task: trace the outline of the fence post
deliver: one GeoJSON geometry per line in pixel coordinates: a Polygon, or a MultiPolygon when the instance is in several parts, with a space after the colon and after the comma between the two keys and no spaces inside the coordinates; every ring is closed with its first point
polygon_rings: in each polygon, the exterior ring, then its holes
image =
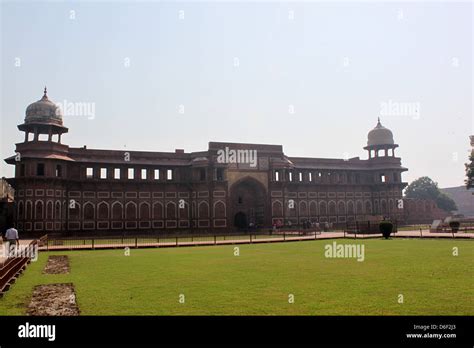
{"type": "Polygon", "coordinates": [[[422,232],[422,228],[420,228],[420,236],[423,237],[422,232]]]}
{"type": "Polygon", "coordinates": [[[176,235],[176,246],[178,246],[178,237],[176,235]]]}
{"type": "Polygon", "coordinates": [[[137,248],[138,244],[138,239],[136,236],[135,241],[135,248],[137,248]]]}
{"type": "Polygon", "coordinates": [[[284,232],[283,235],[284,237],[284,241],[286,241],[286,232],[284,232]]]}
{"type": "Polygon", "coordinates": [[[94,249],[94,237],[92,240],[92,249],[94,249]]]}
{"type": "Polygon", "coordinates": [[[216,235],[214,235],[214,245],[216,245],[216,235]]]}
{"type": "Polygon", "coordinates": [[[250,243],[252,243],[252,234],[250,234],[250,243]]]}

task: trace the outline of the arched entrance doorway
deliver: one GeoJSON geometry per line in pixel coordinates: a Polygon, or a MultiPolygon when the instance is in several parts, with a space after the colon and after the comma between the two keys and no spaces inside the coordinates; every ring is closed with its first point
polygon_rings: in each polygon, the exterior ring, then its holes
{"type": "Polygon", "coordinates": [[[230,194],[233,222],[233,226],[240,229],[245,229],[251,224],[262,227],[265,226],[266,210],[266,191],[263,185],[259,182],[252,178],[248,177],[237,182],[231,187],[230,194]]]}
{"type": "Polygon", "coordinates": [[[243,212],[239,212],[235,214],[234,219],[234,226],[240,229],[244,229],[248,227],[247,217],[245,213],[243,212]]]}

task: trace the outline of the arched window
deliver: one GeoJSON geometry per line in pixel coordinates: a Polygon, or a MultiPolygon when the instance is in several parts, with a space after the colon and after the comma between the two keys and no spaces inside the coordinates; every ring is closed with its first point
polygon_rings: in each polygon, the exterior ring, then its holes
{"type": "Polygon", "coordinates": [[[163,218],[163,207],[162,203],[158,202],[155,202],[153,205],[153,219],[158,220],[164,219],[163,218]]]}
{"type": "Polygon", "coordinates": [[[119,202],[114,202],[112,205],[112,219],[115,220],[121,220],[123,217],[123,207],[121,203],[119,202]]]}
{"type": "Polygon", "coordinates": [[[302,217],[306,217],[307,215],[307,206],[306,202],[302,201],[301,203],[300,201],[299,208],[299,216],[302,217]]]}
{"type": "Polygon", "coordinates": [[[142,220],[149,220],[150,218],[150,204],[147,202],[141,202],[140,205],[139,218],[142,220]]]}
{"type": "Polygon", "coordinates": [[[173,202],[168,202],[166,205],[166,218],[169,219],[176,219],[176,204],[173,202]]]}
{"type": "Polygon", "coordinates": [[[26,207],[25,212],[25,217],[27,220],[31,220],[33,215],[32,204],[32,202],[31,201],[27,201],[25,207],[26,207]]]}
{"type": "Polygon", "coordinates": [[[189,205],[187,202],[181,203],[181,201],[178,205],[178,213],[179,219],[184,220],[189,219],[189,205]]]}
{"type": "Polygon", "coordinates": [[[209,218],[209,207],[207,203],[208,202],[200,202],[198,207],[199,211],[198,212],[199,218],[204,219],[209,218]]]}
{"type": "Polygon", "coordinates": [[[381,212],[382,214],[386,214],[387,212],[387,205],[386,200],[381,200],[381,212]]]}
{"type": "Polygon", "coordinates": [[[327,205],[325,201],[321,201],[319,204],[319,209],[320,215],[323,215],[321,216],[327,215],[327,205]]]}
{"type": "Polygon", "coordinates": [[[363,213],[363,205],[362,201],[358,200],[356,203],[356,211],[357,215],[362,215],[363,213]]]}
{"type": "Polygon", "coordinates": [[[344,215],[346,214],[346,210],[345,203],[343,201],[339,201],[338,206],[338,214],[340,215],[344,215]]]}
{"type": "Polygon", "coordinates": [[[43,220],[43,201],[39,201],[41,200],[35,202],[35,220],[43,220]]]}
{"type": "Polygon", "coordinates": [[[74,220],[79,220],[80,218],[80,204],[73,200],[70,200],[69,203],[68,207],[69,209],[69,219],[74,220]]]}
{"type": "Polygon", "coordinates": [[[286,216],[289,217],[296,217],[296,209],[297,209],[295,200],[291,199],[286,202],[286,216]]]}
{"type": "Polygon", "coordinates": [[[334,201],[330,201],[328,207],[329,211],[329,215],[336,215],[336,203],[334,201]]]}
{"type": "Polygon", "coordinates": [[[366,214],[372,214],[372,206],[370,202],[371,201],[366,201],[365,206],[366,204],[365,211],[366,209],[366,214]]]}
{"type": "Polygon", "coordinates": [[[46,219],[48,220],[52,220],[53,218],[53,203],[52,201],[48,201],[46,205],[46,219]]]}
{"type": "Polygon", "coordinates": [[[282,217],[283,215],[282,203],[279,201],[274,201],[272,205],[272,213],[273,217],[282,217]]]}
{"type": "Polygon", "coordinates": [[[226,217],[226,208],[224,202],[220,201],[217,201],[214,206],[214,217],[222,219],[226,217]]]}
{"type": "Polygon", "coordinates": [[[107,203],[105,202],[100,202],[98,205],[98,219],[102,220],[106,220],[109,219],[109,207],[107,203]]]}
{"type": "Polygon", "coordinates": [[[128,202],[126,205],[125,214],[125,218],[128,220],[136,220],[137,218],[137,207],[136,203],[132,202],[128,202]]]}
{"type": "Polygon", "coordinates": [[[61,203],[60,201],[56,201],[55,206],[55,219],[57,220],[61,220],[61,203]]]}
{"type": "Polygon", "coordinates": [[[354,203],[351,201],[350,200],[347,204],[347,211],[348,215],[353,215],[354,213],[354,203]]]}
{"type": "Polygon", "coordinates": [[[311,201],[310,204],[310,216],[312,217],[316,217],[317,215],[317,203],[315,201],[311,201]]]}
{"type": "Polygon", "coordinates": [[[83,208],[84,216],[84,220],[94,220],[95,218],[95,211],[94,205],[90,202],[88,202],[84,204],[83,208]]]}

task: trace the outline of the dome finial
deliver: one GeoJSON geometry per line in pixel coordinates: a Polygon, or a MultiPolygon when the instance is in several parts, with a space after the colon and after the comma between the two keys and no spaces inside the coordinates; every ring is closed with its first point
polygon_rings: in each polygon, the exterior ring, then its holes
{"type": "Polygon", "coordinates": [[[44,90],[43,100],[44,99],[48,99],[47,94],[47,88],[45,85],[44,90]]]}
{"type": "Polygon", "coordinates": [[[381,125],[380,118],[381,117],[378,117],[378,121],[377,125],[381,125]]]}

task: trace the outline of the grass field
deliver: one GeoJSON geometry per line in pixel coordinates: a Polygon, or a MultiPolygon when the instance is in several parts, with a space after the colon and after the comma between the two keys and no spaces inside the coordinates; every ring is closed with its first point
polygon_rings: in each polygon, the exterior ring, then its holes
{"type": "Polygon", "coordinates": [[[239,245],[241,256],[234,256],[234,245],[153,249],[132,249],[130,256],[125,256],[122,249],[94,251],[42,252],[37,262],[32,262],[26,271],[0,301],[0,315],[24,315],[34,286],[40,284],[72,282],[76,290],[78,304],[82,315],[474,315],[474,243],[469,241],[401,239],[387,240],[376,239],[359,241],[337,239],[336,243],[359,243],[365,245],[365,261],[347,258],[325,258],[324,245],[331,244],[332,240],[250,245],[239,245]],[[49,275],[41,274],[49,255],[69,255],[72,273],[64,275],[49,275]],[[185,295],[185,304],[178,303],[180,293],[185,295]],[[460,256],[453,256],[453,246],[458,248],[460,256]],[[294,304],[288,301],[290,294],[294,295],[294,304]],[[399,294],[403,295],[403,303],[398,302],[399,294]]]}

